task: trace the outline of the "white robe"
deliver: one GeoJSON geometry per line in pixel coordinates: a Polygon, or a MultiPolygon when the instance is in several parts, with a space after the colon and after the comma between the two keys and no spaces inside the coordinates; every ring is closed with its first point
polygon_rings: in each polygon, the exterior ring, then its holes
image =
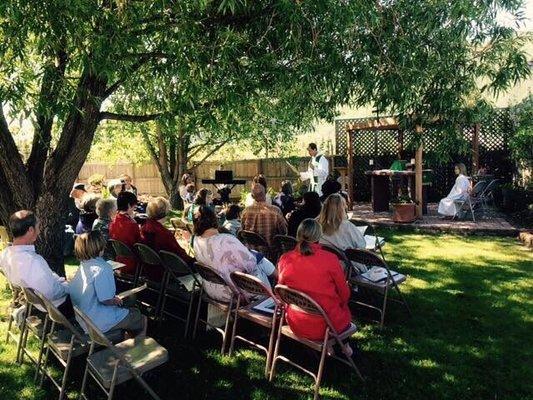
{"type": "Polygon", "coordinates": [[[310,180],[309,191],[317,192],[319,196],[323,195],[321,189],[329,173],[329,163],[325,155],[321,155],[321,156],[318,162],[316,160],[319,155],[312,157],[309,163],[310,166],[312,164],[314,168],[308,167],[308,171],[299,173],[302,181],[310,180]],[[315,182],[315,176],[317,182],[315,182]]]}
{"type": "Polygon", "coordinates": [[[468,191],[470,186],[470,182],[468,178],[464,175],[460,174],[456,179],[455,183],[447,197],[440,200],[438,208],[438,213],[443,215],[450,216],[454,216],[457,212],[455,201],[462,201],[467,199],[468,195],[468,191]]]}

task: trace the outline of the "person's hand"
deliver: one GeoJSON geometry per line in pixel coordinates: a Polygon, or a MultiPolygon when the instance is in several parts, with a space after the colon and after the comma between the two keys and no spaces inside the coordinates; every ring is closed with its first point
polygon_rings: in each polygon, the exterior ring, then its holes
{"type": "Polygon", "coordinates": [[[123,304],[123,300],[117,296],[113,296],[115,297],[111,300],[113,300],[113,304],[117,306],[122,306],[123,304]]]}

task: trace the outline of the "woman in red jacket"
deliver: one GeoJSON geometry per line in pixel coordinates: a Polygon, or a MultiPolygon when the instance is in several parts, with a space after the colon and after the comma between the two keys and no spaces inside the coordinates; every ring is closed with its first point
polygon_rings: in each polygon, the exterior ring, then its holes
{"type": "MultiPolygon", "coordinates": [[[[189,256],[186,252],[177,242],[172,232],[163,225],[170,209],[170,203],[164,197],[157,197],[149,202],[146,210],[148,218],[141,228],[141,236],[143,243],[157,252],[164,250],[174,253],[190,265],[194,264],[195,259],[189,256]]],[[[146,271],[143,267],[143,274],[146,274],[151,280],[158,281],[162,280],[164,270],[161,268],[152,268],[146,271]]]]}
{"type": "MultiPolygon", "coordinates": [[[[114,219],[109,226],[109,238],[112,239],[121,241],[133,251],[133,244],[141,242],[141,237],[139,227],[133,217],[138,202],[136,197],[132,192],[121,191],[117,197],[117,208],[118,212],[114,219]]],[[[117,261],[127,265],[120,270],[120,273],[124,273],[134,275],[136,270],[136,263],[135,259],[128,257],[117,257],[117,261]]]]}
{"type": "MultiPolygon", "coordinates": [[[[340,263],[335,255],[323,249],[318,243],[322,233],[320,225],[313,219],[305,219],[300,225],[297,232],[298,245],[296,249],[283,255],[278,263],[279,275],[279,283],[300,291],[308,295],[322,307],[338,333],[345,331],[351,324],[351,314],[348,304],[350,296],[350,290],[345,278],[343,270],[340,263]]],[[[290,327],[297,336],[312,340],[323,340],[326,324],[322,317],[293,309],[289,306],[286,317],[290,327]]]]}

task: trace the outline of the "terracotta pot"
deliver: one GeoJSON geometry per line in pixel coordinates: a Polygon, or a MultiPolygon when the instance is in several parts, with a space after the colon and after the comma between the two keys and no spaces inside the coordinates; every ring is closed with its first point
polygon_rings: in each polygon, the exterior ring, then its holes
{"type": "Polygon", "coordinates": [[[392,205],[393,209],[393,221],[399,223],[409,223],[415,221],[416,217],[415,208],[415,203],[397,203],[392,205]]]}

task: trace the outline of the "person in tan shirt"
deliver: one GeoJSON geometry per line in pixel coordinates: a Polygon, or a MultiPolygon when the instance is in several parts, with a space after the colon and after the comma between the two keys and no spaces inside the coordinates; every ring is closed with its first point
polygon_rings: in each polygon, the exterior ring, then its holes
{"type": "Polygon", "coordinates": [[[256,183],[252,185],[252,196],[255,202],[250,206],[246,207],[241,217],[242,229],[252,231],[260,235],[267,241],[271,246],[274,235],[287,235],[287,222],[278,207],[266,204],[266,193],[265,188],[260,184],[256,183]]]}

